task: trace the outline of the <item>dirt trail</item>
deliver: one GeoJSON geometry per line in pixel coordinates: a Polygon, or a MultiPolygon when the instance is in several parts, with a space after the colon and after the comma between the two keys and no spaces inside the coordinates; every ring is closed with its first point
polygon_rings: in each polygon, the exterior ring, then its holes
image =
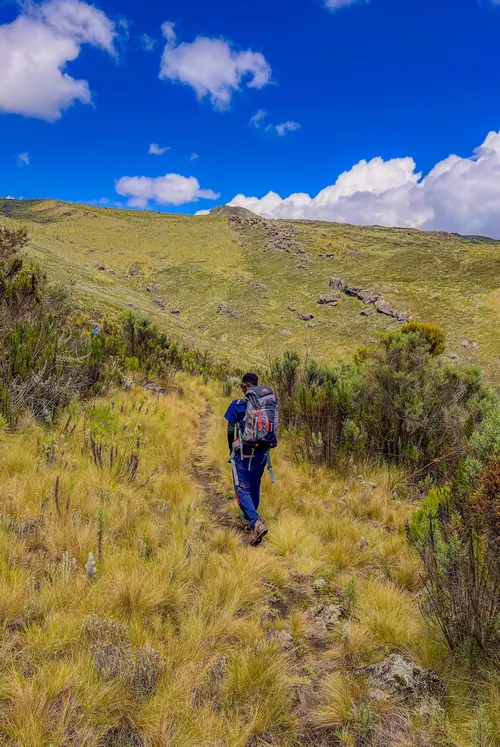
{"type": "Polygon", "coordinates": [[[203,493],[212,514],[219,525],[235,530],[243,541],[247,542],[249,538],[243,527],[243,523],[231,516],[228,511],[230,500],[235,498],[221,492],[217,485],[217,471],[206,466],[204,459],[210,431],[210,422],[213,411],[208,402],[205,413],[201,416],[198,427],[199,433],[196,451],[196,457],[193,464],[192,473],[194,479],[203,493]]]}

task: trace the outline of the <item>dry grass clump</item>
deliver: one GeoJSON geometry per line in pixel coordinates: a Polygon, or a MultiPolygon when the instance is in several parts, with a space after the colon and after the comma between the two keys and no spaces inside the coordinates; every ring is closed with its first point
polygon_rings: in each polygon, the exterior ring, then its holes
{"type": "MultiPolygon", "coordinates": [[[[158,399],[137,390],[71,410],[71,424],[48,431],[32,426],[0,439],[0,626],[2,641],[0,664],[0,743],[6,747],[201,747],[298,747],[304,719],[340,744],[379,744],[386,724],[398,724],[399,709],[372,701],[361,678],[352,676],[353,669],[379,661],[396,649],[445,674],[451,690],[443,734],[458,747],[496,743],[499,681],[494,675],[479,684],[464,719],[463,683],[468,675],[446,657],[441,642],[424,628],[418,605],[418,560],[405,541],[402,522],[410,507],[390,497],[385,475],[370,475],[370,502],[366,502],[366,486],[359,480],[346,482],[326,470],[294,465],[285,438],[274,459],[278,480],[273,487],[265,476],[262,509],[271,533],[259,550],[248,547],[235,527],[239,512],[233,499],[221,413],[227,404],[214,387],[180,376],[183,390],[158,399]],[[297,694],[303,686],[311,687],[321,698],[305,715],[297,704],[297,694]],[[133,472],[116,467],[122,454],[126,465],[132,453],[137,455],[133,472]],[[90,444],[100,444],[101,464],[90,444]],[[477,741],[476,733],[487,734],[490,741],[477,741]],[[201,463],[203,479],[192,468],[201,463]]],[[[441,744],[429,725],[405,722],[414,744],[441,744]]]]}

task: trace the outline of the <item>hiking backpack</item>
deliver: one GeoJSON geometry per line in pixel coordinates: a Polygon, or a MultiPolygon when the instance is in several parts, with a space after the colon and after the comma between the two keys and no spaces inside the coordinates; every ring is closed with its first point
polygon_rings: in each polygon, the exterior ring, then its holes
{"type": "Polygon", "coordinates": [[[243,432],[241,434],[241,439],[244,444],[252,446],[266,446],[274,449],[278,443],[279,420],[278,415],[278,399],[273,389],[268,386],[262,385],[250,389],[245,396],[247,403],[243,432]]]}

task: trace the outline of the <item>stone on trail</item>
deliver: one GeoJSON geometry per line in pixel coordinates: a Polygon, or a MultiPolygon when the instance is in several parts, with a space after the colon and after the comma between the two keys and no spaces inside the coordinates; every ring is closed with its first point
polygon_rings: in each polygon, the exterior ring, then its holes
{"type": "Polygon", "coordinates": [[[446,692],[445,683],[431,670],[425,669],[399,654],[393,654],[380,663],[359,669],[357,674],[366,676],[370,689],[370,696],[379,700],[388,697],[395,697],[412,706],[430,705],[430,701],[434,701],[442,707],[446,692]]]}

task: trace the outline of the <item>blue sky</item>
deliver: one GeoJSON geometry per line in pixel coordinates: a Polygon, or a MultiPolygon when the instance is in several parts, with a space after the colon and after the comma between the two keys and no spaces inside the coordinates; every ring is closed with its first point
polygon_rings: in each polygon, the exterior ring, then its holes
{"type": "Polygon", "coordinates": [[[3,1],[0,8],[0,194],[27,198],[44,196],[73,201],[113,203],[190,213],[235,199],[265,215],[404,225],[500,235],[500,52],[500,7],[489,0],[330,0],[331,8],[324,7],[326,0],[254,0],[248,4],[221,0],[173,0],[163,3],[129,0],[99,0],[96,10],[77,0],[47,0],[31,7],[3,1]],[[148,153],[151,143],[168,149],[162,155],[148,153]],[[233,74],[242,78],[230,89],[223,83],[233,74]],[[206,70],[221,52],[222,56],[209,79],[206,70]],[[266,112],[255,123],[250,120],[259,112],[266,112]],[[59,75],[70,75],[75,85],[59,75]]]}

